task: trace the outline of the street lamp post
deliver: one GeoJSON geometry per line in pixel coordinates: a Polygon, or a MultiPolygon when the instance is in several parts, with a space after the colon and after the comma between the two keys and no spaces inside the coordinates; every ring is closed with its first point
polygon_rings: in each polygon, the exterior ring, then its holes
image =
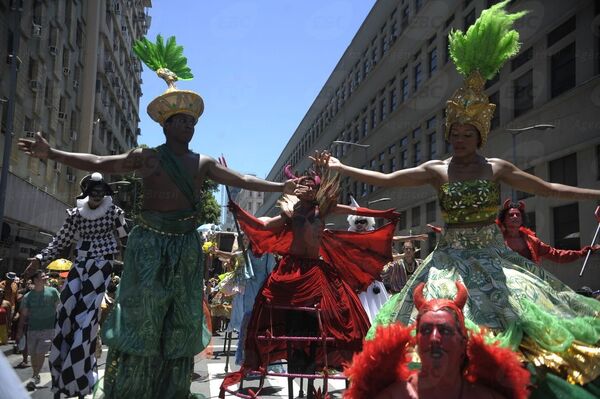
{"type": "Polygon", "coordinates": [[[366,162],[368,158],[367,151],[370,146],[371,145],[365,144],[361,144],[352,142],[337,140],[336,140],[332,142],[332,145],[348,145],[361,148],[364,149],[364,154],[365,162],[366,162]]]}
{"type": "MultiPolygon", "coordinates": [[[[516,146],[517,142],[516,139],[519,134],[529,131],[533,130],[544,131],[549,129],[553,129],[556,127],[551,124],[538,124],[520,128],[509,128],[505,129],[512,135],[512,162],[516,167],[517,159],[517,153],[516,146]]],[[[513,202],[517,201],[516,200],[516,191],[513,187],[511,190],[511,197],[513,202]]]]}

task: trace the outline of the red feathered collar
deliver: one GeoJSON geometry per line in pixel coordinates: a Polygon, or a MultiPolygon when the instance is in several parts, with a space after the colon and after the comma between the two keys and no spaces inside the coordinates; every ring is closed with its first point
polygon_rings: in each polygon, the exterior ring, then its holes
{"type": "MultiPolygon", "coordinates": [[[[400,381],[406,381],[411,373],[408,369],[409,351],[415,344],[415,339],[411,335],[412,327],[406,327],[398,323],[383,327],[379,327],[373,340],[365,341],[362,352],[354,355],[352,362],[345,370],[345,374],[351,381],[350,387],[344,392],[344,398],[353,399],[371,399],[394,383],[400,381]]],[[[528,386],[530,378],[529,372],[523,368],[517,355],[509,349],[500,347],[496,344],[486,344],[484,336],[480,334],[471,334],[467,346],[468,363],[464,373],[464,378],[470,383],[484,385],[508,398],[525,399],[529,396],[528,386]]]]}

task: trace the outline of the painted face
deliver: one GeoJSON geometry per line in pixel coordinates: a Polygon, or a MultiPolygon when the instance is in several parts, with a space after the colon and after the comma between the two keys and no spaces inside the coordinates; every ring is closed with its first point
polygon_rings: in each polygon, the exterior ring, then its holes
{"type": "Polygon", "coordinates": [[[171,138],[184,141],[189,142],[193,136],[195,130],[195,126],[196,122],[195,118],[190,115],[184,114],[175,114],[165,123],[164,127],[166,135],[171,138]]]}
{"type": "Polygon", "coordinates": [[[103,187],[95,187],[89,192],[88,199],[88,205],[92,208],[94,208],[98,206],[102,201],[106,193],[103,187]]]}
{"type": "Polygon", "coordinates": [[[476,151],[481,141],[479,132],[473,125],[456,123],[452,125],[448,140],[452,146],[454,155],[461,156],[470,154],[476,151]]]}
{"type": "Polygon", "coordinates": [[[462,336],[455,317],[449,310],[428,311],[421,316],[418,324],[417,337],[418,353],[421,359],[424,370],[437,373],[441,375],[447,370],[461,366],[466,355],[466,339],[462,336]]]}
{"type": "Polygon", "coordinates": [[[521,212],[518,209],[514,208],[510,208],[506,214],[504,220],[504,224],[508,227],[519,227],[521,226],[523,221],[521,212]]]}
{"type": "Polygon", "coordinates": [[[299,185],[293,193],[301,200],[306,201],[312,201],[315,199],[317,188],[312,178],[304,178],[299,181],[299,185]]]}
{"type": "Polygon", "coordinates": [[[368,225],[368,223],[366,219],[358,219],[354,221],[355,230],[358,232],[361,232],[366,230],[368,225]]]}

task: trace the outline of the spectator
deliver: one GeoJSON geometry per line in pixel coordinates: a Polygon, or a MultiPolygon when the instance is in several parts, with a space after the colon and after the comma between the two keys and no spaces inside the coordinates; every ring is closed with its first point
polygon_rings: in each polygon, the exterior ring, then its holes
{"type": "Polygon", "coordinates": [[[54,333],[54,327],[56,312],[56,307],[59,302],[59,292],[54,288],[46,286],[47,275],[41,269],[33,273],[32,279],[34,286],[33,290],[25,295],[20,311],[19,329],[17,333],[17,339],[20,339],[23,334],[23,328],[26,322],[28,323],[27,339],[28,347],[31,356],[33,373],[31,379],[27,384],[27,390],[34,390],[40,382],[40,372],[44,362],[46,353],[48,353],[54,333]]]}

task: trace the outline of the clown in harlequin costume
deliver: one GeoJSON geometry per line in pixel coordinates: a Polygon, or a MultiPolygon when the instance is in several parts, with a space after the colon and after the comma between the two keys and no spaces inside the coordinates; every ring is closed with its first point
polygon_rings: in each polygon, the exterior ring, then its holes
{"type": "Polygon", "coordinates": [[[232,202],[230,206],[251,243],[254,254],[273,253],[283,257],[265,282],[256,299],[246,333],[244,362],[240,371],[227,376],[221,385],[223,395],[226,388],[237,383],[251,370],[265,370],[270,362],[281,359],[288,359],[288,372],[314,374],[325,366],[325,356],[320,343],[302,341],[289,343],[284,341],[264,341],[257,337],[271,334],[275,337],[322,336],[334,338],[334,342],[327,342],[327,364],[332,367],[339,367],[361,349],[363,338],[371,324],[355,292],[364,290],[379,275],[384,264],[391,260],[391,244],[397,215],[393,210],[377,211],[337,204],[338,190],[338,177],[315,172],[301,177],[294,176],[288,164],[285,170],[286,176],[296,179],[301,186],[293,196],[287,195],[280,200],[281,215],[260,221],[232,202]],[[362,233],[325,230],[325,218],[332,213],[379,217],[395,220],[376,230],[362,233]],[[321,310],[322,329],[318,327],[316,314],[287,309],[272,308],[268,306],[317,307],[321,310]]]}
{"type": "Polygon", "coordinates": [[[537,264],[546,259],[556,263],[569,263],[586,256],[589,251],[595,252],[600,249],[600,245],[590,246],[586,246],[579,250],[565,250],[555,248],[543,242],[537,237],[535,232],[524,226],[525,212],[525,203],[522,201],[515,203],[508,199],[505,201],[496,221],[502,232],[506,245],[514,251],[537,264]]]}
{"type": "Polygon", "coordinates": [[[99,324],[99,311],[103,296],[111,276],[114,255],[118,253],[120,245],[117,238],[126,238],[126,225],[123,210],[111,202],[113,192],[100,173],[94,173],[84,177],[80,183],[82,194],[77,197],[77,207],[67,210],[67,220],[46,248],[32,260],[25,273],[27,274],[58,257],[61,252],[75,241],[75,260],[60,294],[60,303],[58,307],[55,329],[49,360],[52,377],[52,389],[55,393],[70,396],[90,394],[97,379],[96,359],[94,355],[99,324]]]}
{"type": "MultiPolygon", "coordinates": [[[[360,300],[366,312],[370,322],[372,322],[380,308],[389,299],[389,295],[380,277],[378,277],[363,291],[358,294],[360,300]]],[[[360,232],[371,231],[375,229],[375,219],[372,217],[366,217],[358,215],[350,215],[346,218],[349,224],[348,231],[360,232]]],[[[351,205],[357,208],[360,206],[351,195],[351,205]]]]}
{"type": "Polygon", "coordinates": [[[423,295],[424,283],[419,284],[414,292],[414,302],[418,312],[415,324],[407,327],[399,323],[377,328],[375,339],[365,342],[363,352],[354,356],[352,363],[345,371],[351,383],[349,389],[343,394],[346,399],[421,399],[442,398],[446,399],[477,398],[498,399],[502,398],[523,399],[528,397],[529,372],[523,368],[516,353],[497,344],[488,344],[483,334],[471,332],[466,329],[462,310],[467,299],[467,291],[462,283],[456,281],[457,293],[455,299],[435,299],[427,301],[423,295]],[[408,368],[414,351],[418,356],[421,366],[418,370],[408,368]]]}
{"type": "Polygon", "coordinates": [[[523,13],[510,14],[504,9],[509,2],[503,1],[484,11],[468,32],[455,31],[450,34],[450,54],[459,72],[465,77],[464,86],[458,89],[446,104],[446,136],[452,147],[452,156],[445,160],[432,160],[417,166],[387,174],[350,167],[324,152],[316,158],[317,164],[323,165],[368,184],[390,187],[431,186],[436,190],[446,227],[435,249],[415,272],[400,293],[393,296],[380,311],[368,337],[373,336],[377,325],[387,325],[394,322],[413,323],[417,315],[412,293],[420,282],[426,283],[424,291],[427,298],[446,298],[455,295],[454,281],[462,281],[470,292],[464,312],[469,325],[484,326],[506,345],[519,350],[533,364],[551,371],[543,382],[557,383],[573,397],[581,390],[577,385],[587,385],[600,375],[600,302],[579,295],[546,271],[506,247],[501,231],[494,222],[500,202],[500,182],[535,195],[588,200],[600,200],[600,191],[546,182],[521,170],[503,159],[482,157],[477,151],[486,142],[495,105],[490,103],[484,91],[485,80],[493,77],[507,59],[519,51],[518,32],[512,29],[513,24],[523,13]],[[564,379],[550,379],[550,373],[558,375],[564,379]]]}
{"type": "Polygon", "coordinates": [[[171,36],[166,42],[159,34],[155,44],[145,39],[135,43],[134,51],[148,67],[155,71],[168,85],[166,92],[151,101],[147,110],[151,118],[162,127],[166,142],[155,148],[138,148],[115,156],[101,156],[66,152],[51,148],[40,133],[34,140],[19,140],[19,149],[31,156],[55,160],[79,169],[122,174],[135,172],[142,180],[143,188],[141,210],[136,217],[137,224],[130,233],[124,259],[124,269],[114,307],[103,327],[103,340],[109,347],[105,376],[95,389],[94,396],[112,398],[189,398],[195,355],[203,350],[210,338],[203,315],[203,260],[201,238],[195,229],[205,222],[201,218],[205,195],[211,195],[203,191],[206,180],[256,191],[292,192],[297,185],[293,182],[277,183],[238,173],[218,163],[214,158],[191,151],[189,147],[198,120],[204,109],[203,99],[193,91],[176,89],[175,81],[193,78],[182,49],[171,36]]]}

